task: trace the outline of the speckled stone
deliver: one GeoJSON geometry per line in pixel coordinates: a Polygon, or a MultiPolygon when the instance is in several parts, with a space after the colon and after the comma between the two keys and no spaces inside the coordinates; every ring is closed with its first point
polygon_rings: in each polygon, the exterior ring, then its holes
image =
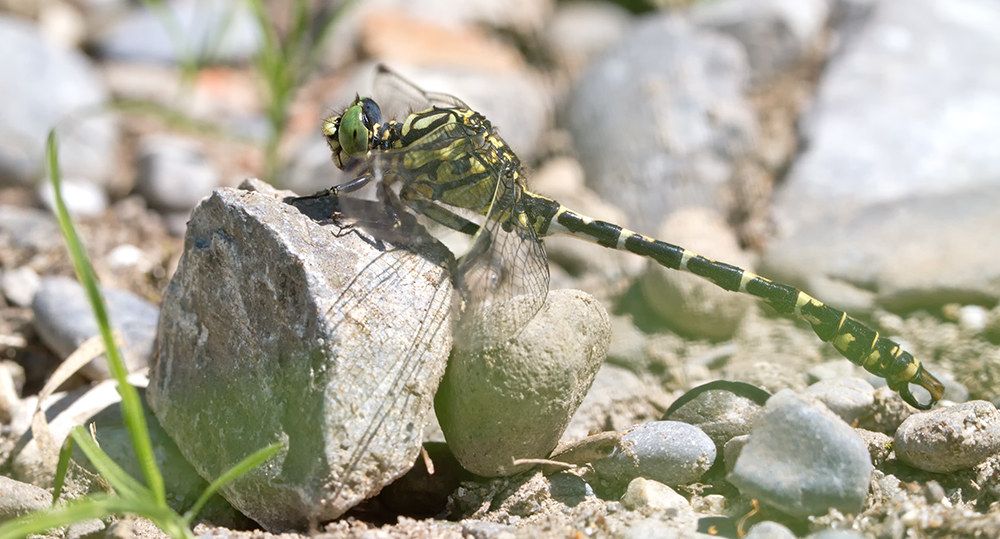
{"type": "Polygon", "coordinates": [[[634,426],[625,431],[619,444],[610,456],[594,463],[595,472],[604,479],[624,485],[637,477],[652,479],[668,485],[679,485],[698,480],[712,465],[716,456],[715,444],[703,431],[689,424],[672,421],[657,421],[634,426]]]}
{"type": "Polygon", "coordinates": [[[802,517],[826,513],[832,508],[849,513],[858,513],[865,502],[873,468],[867,448],[853,428],[823,406],[817,405],[789,390],[783,390],[767,401],[764,413],[757,421],[728,478],[744,496],[755,498],[789,514],[802,517]]]}
{"type": "Polygon", "coordinates": [[[974,467],[1000,451],[1000,413],[993,404],[985,401],[971,401],[950,407],[912,415],[904,421],[895,434],[895,448],[897,456],[905,462],[917,468],[930,472],[945,473],[974,467]]]}

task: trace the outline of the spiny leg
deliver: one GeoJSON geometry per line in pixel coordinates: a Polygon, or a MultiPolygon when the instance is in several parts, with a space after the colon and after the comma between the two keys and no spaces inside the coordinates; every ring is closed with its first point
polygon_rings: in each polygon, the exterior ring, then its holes
{"type": "Polygon", "coordinates": [[[890,388],[899,392],[906,402],[918,409],[927,409],[943,396],[944,386],[915,358],[892,341],[841,311],[828,306],[791,286],[774,282],[732,265],[705,258],[681,247],[644,236],[607,222],[587,218],[543,197],[532,195],[535,199],[531,206],[540,235],[569,234],[607,247],[631,252],[654,260],[665,267],[688,272],[710,281],[726,290],[750,294],[764,300],[781,314],[797,316],[809,322],[816,334],[824,341],[831,342],[842,355],[875,375],[885,378],[890,388]],[[910,382],[926,389],[932,395],[929,403],[919,403],[909,390],[910,382]]]}

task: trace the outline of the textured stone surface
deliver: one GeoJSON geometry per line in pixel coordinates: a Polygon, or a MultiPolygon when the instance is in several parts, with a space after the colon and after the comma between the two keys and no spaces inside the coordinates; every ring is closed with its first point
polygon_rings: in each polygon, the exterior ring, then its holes
{"type": "Polygon", "coordinates": [[[948,303],[971,303],[990,304],[1000,298],[1000,236],[993,232],[1000,229],[1000,188],[993,187],[966,193],[922,197],[873,206],[859,214],[847,213],[802,227],[790,237],[772,244],[761,260],[760,272],[784,283],[803,287],[819,299],[831,301],[848,295],[827,288],[830,281],[859,290],[869,291],[867,305],[833,304],[839,308],[849,308],[853,312],[869,310],[875,305],[894,311],[938,308],[948,303]]]}
{"type": "Polygon", "coordinates": [[[625,430],[618,446],[610,456],[594,463],[594,470],[603,478],[616,483],[625,484],[638,477],[654,480],[667,485],[680,485],[698,480],[714,463],[716,456],[716,449],[711,439],[697,427],[676,421],[657,421],[638,425],[625,430]]]}
{"type": "MultiPolygon", "coordinates": [[[[1000,135],[1000,124],[983,120],[1000,116],[1000,76],[981,67],[1000,64],[1000,5],[990,0],[914,0],[905,2],[870,2],[871,14],[826,66],[809,114],[799,122],[805,150],[795,161],[775,198],[775,216],[783,228],[793,229],[804,223],[824,220],[875,205],[920,196],[929,198],[1000,183],[1000,157],[993,143],[1000,135]]],[[[901,232],[912,234],[908,226],[899,226],[901,232]]],[[[950,258],[937,251],[940,261],[950,258]]]]}
{"type": "Polygon", "coordinates": [[[149,402],[163,426],[201,475],[211,481],[248,454],[276,441],[285,447],[273,460],[228,484],[222,493],[238,509],[271,531],[306,527],[311,522],[335,518],[409,469],[420,448],[422,430],[450,348],[451,283],[442,267],[446,256],[435,242],[424,242],[420,255],[405,249],[377,249],[353,233],[339,237],[285,202],[264,183],[251,184],[264,191],[219,190],[195,209],[185,240],[185,253],[164,298],[157,360],[151,371],[149,402]]]}
{"type": "Polygon", "coordinates": [[[811,406],[809,401],[788,390],[783,390],[768,400],[764,413],[756,423],[728,478],[744,496],[752,497],[792,515],[803,516],[825,514],[831,507],[843,512],[858,513],[865,501],[873,468],[866,445],[850,426],[829,410],[811,406]]]}
{"type": "Polygon", "coordinates": [[[590,387],[605,356],[610,340],[610,328],[607,313],[595,299],[583,292],[572,290],[558,290],[550,292],[544,306],[512,342],[483,352],[463,350],[455,350],[435,401],[435,410],[453,454],[466,469],[482,476],[510,475],[528,469],[531,465],[512,466],[512,459],[546,458],[555,447],[590,387]]]}
{"type": "MultiPolygon", "coordinates": [[[[85,290],[76,280],[64,277],[50,277],[42,280],[40,289],[33,298],[32,307],[35,318],[35,328],[45,344],[64,360],[86,340],[98,334],[97,323],[85,290]]],[[[128,291],[116,289],[102,289],[107,311],[112,327],[121,333],[125,343],[120,350],[127,369],[131,372],[147,367],[152,354],[159,312],[156,306],[128,291]]],[[[103,354],[80,369],[80,373],[93,380],[102,380],[112,378],[103,354]]]]}
{"type": "Polygon", "coordinates": [[[700,29],[680,17],[657,15],[638,20],[629,35],[581,74],[568,103],[569,128],[589,185],[607,200],[630,211],[630,228],[650,235],[666,215],[681,207],[700,206],[721,210],[734,172],[734,162],[752,150],[757,128],[755,115],[742,95],[749,74],[745,53],[739,44],[727,36],[700,29]]]}
{"type": "Polygon", "coordinates": [[[0,73],[4,74],[0,79],[0,168],[0,184],[29,185],[43,173],[45,143],[49,131],[58,125],[60,166],[65,175],[100,184],[110,182],[114,168],[118,131],[111,117],[92,113],[107,101],[107,93],[97,73],[86,56],[79,51],[63,49],[48,41],[24,20],[8,16],[0,16],[0,73]]]}
{"type": "Polygon", "coordinates": [[[912,415],[903,422],[895,432],[894,447],[898,457],[912,466],[931,472],[945,473],[974,467],[1000,451],[1000,413],[993,404],[983,401],[972,401],[949,407],[912,415]]]}

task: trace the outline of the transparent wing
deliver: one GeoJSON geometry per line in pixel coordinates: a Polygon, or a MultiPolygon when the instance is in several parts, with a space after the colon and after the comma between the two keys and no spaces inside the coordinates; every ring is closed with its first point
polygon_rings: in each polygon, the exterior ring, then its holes
{"type": "Polygon", "coordinates": [[[455,333],[454,346],[470,350],[479,350],[498,345],[517,335],[543,305],[547,294],[549,275],[545,250],[534,229],[522,223],[523,208],[520,203],[522,188],[500,175],[494,202],[468,253],[458,261],[457,287],[462,299],[462,310],[455,333]]]}
{"type": "Polygon", "coordinates": [[[446,107],[469,108],[464,102],[456,97],[442,93],[427,92],[384,65],[378,64],[373,86],[373,96],[382,109],[384,117],[388,119],[401,119],[413,112],[429,109],[433,106],[446,107]]]}

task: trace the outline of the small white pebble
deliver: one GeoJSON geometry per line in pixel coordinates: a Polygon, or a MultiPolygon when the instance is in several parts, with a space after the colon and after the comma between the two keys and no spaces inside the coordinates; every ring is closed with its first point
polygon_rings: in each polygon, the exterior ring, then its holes
{"type": "Polygon", "coordinates": [[[111,250],[106,257],[108,265],[112,268],[120,269],[121,268],[127,268],[136,266],[142,262],[145,256],[144,252],[139,248],[130,244],[123,244],[111,250]]]}
{"type": "Polygon", "coordinates": [[[985,329],[988,322],[989,312],[984,307],[976,305],[967,305],[960,308],[959,321],[959,325],[964,329],[979,333],[985,329]]]}

